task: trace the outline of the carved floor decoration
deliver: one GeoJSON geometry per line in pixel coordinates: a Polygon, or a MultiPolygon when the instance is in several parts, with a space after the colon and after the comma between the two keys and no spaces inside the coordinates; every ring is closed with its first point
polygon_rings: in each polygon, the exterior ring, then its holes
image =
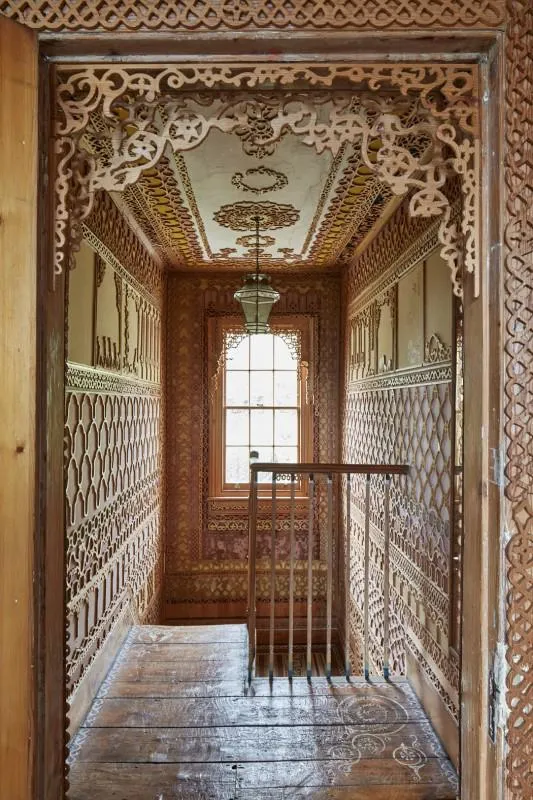
{"type": "Polygon", "coordinates": [[[429,800],[452,800],[457,794],[457,776],[406,681],[366,683],[335,678],[329,683],[324,679],[275,680],[271,688],[268,680],[257,679],[247,691],[244,676],[246,644],[245,625],[181,627],[134,627],[71,747],[69,800],[172,798],[176,800],[274,800],[284,798],[320,798],[362,800],[370,795],[376,800],[422,798],[429,800]]]}

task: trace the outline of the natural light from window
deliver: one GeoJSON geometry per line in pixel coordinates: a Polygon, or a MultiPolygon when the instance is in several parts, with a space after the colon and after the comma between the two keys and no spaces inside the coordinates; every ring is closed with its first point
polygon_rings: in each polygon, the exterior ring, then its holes
{"type": "MultiPolygon", "coordinates": [[[[274,334],[260,334],[247,337],[229,351],[225,371],[225,484],[247,484],[249,480],[249,455],[251,450],[257,450],[261,462],[285,462],[296,463],[299,459],[299,437],[300,419],[298,373],[298,359],[281,336],[274,334]]],[[[262,475],[259,480],[270,481],[270,476],[262,475]]]]}

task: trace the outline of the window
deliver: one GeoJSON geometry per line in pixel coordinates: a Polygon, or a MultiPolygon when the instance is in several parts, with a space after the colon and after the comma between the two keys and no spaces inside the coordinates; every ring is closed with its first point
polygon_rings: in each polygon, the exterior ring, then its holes
{"type": "MultiPolygon", "coordinates": [[[[224,379],[224,428],[225,432],[224,475],[224,485],[248,484],[250,450],[258,451],[260,462],[297,462],[299,458],[300,416],[298,366],[297,356],[281,336],[271,333],[246,337],[228,354],[224,379]]],[[[259,480],[268,481],[268,475],[261,475],[259,480]]]]}
{"type": "MultiPolygon", "coordinates": [[[[309,460],[312,444],[311,426],[312,420],[306,394],[311,320],[301,319],[291,325],[283,321],[283,336],[276,332],[276,326],[272,325],[272,333],[242,337],[233,345],[230,340],[235,336],[235,325],[228,319],[214,323],[216,340],[220,342],[218,352],[226,352],[225,360],[216,380],[211,431],[211,462],[210,496],[248,496],[250,451],[256,450],[262,462],[292,463],[309,460]],[[286,333],[294,330],[294,346],[286,333]]],[[[259,475],[260,483],[270,483],[270,475],[259,475]]]]}

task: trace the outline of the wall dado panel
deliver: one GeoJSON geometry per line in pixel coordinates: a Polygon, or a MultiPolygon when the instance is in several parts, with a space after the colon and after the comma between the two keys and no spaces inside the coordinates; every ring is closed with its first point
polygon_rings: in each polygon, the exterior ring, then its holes
{"type": "Polygon", "coordinates": [[[72,720],[77,722],[87,705],[88,684],[97,684],[132,619],[157,620],[160,615],[162,564],[160,483],[161,479],[161,392],[160,388],[161,276],[157,266],[142,248],[108,196],[101,195],[85,227],[84,238],[69,276],[68,305],[68,356],[65,405],[65,445],[68,633],[67,668],[72,720]]]}
{"type": "MultiPolygon", "coordinates": [[[[451,554],[460,520],[454,517],[454,478],[461,459],[455,448],[455,372],[454,361],[457,319],[448,270],[438,251],[435,224],[430,220],[410,220],[403,205],[346,276],[346,363],[342,453],[345,461],[379,463],[407,463],[412,467],[408,477],[393,480],[391,491],[391,655],[394,672],[406,673],[413,655],[421,667],[423,690],[430,693],[441,711],[451,752],[457,747],[453,732],[458,716],[459,664],[457,652],[452,648],[451,601],[459,602],[454,577],[459,573],[458,564],[451,570],[451,554]]],[[[383,482],[376,478],[371,489],[370,648],[375,670],[381,669],[383,630],[383,482]]],[[[363,598],[364,484],[356,482],[353,494],[351,542],[351,645],[355,664],[360,664],[363,598]]]]}
{"type": "MultiPolygon", "coordinates": [[[[243,617],[246,609],[247,584],[248,510],[246,500],[209,497],[210,416],[213,394],[212,377],[219,353],[208,352],[212,317],[228,316],[241,318],[240,308],[232,297],[240,280],[234,273],[208,276],[169,275],[167,306],[167,517],[165,591],[166,611],[168,619],[199,617],[243,617]]],[[[323,461],[336,461],[338,456],[339,308],[339,282],[336,277],[296,276],[277,275],[273,283],[282,295],[272,315],[285,318],[304,316],[312,320],[314,363],[310,365],[313,381],[313,459],[323,461]]],[[[259,520],[259,559],[269,552],[270,511],[259,520]]],[[[258,575],[258,605],[268,597],[270,584],[269,566],[260,564],[258,575]]],[[[276,596],[281,602],[288,597],[288,564],[281,562],[276,596]]],[[[280,552],[286,552],[288,520],[280,501],[278,541],[280,552]]],[[[305,506],[301,503],[296,525],[299,541],[305,546],[305,506]]],[[[323,571],[317,558],[316,571],[317,598],[323,591],[323,571]]],[[[297,586],[304,592],[305,580],[303,571],[298,571],[297,586]]]]}

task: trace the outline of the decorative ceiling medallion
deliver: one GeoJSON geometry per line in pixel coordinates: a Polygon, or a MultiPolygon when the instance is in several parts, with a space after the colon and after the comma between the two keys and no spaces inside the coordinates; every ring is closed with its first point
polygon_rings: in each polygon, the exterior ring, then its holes
{"type": "Polygon", "coordinates": [[[257,101],[245,102],[244,109],[245,121],[234,129],[241,141],[244,152],[260,159],[273,154],[279,141],[286,135],[287,130],[271,123],[279,116],[280,109],[277,102],[273,104],[257,101]]]}
{"type": "MultiPolygon", "coordinates": [[[[236,239],[236,244],[240,245],[246,248],[254,248],[256,244],[256,239],[255,235],[246,235],[236,239]]],[[[274,237],[266,235],[259,235],[259,246],[264,248],[275,244],[276,240],[274,237]]]]}
{"type": "Polygon", "coordinates": [[[261,230],[275,230],[293,225],[300,219],[300,212],[290,204],[282,204],[264,201],[260,202],[246,201],[241,201],[230,204],[224,205],[213,215],[216,222],[222,226],[237,231],[245,231],[254,230],[256,223],[256,218],[259,218],[261,230]]]}
{"type": "Polygon", "coordinates": [[[263,165],[261,166],[247,169],[245,173],[238,172],[234,174],[231,180],[232,184],[237,188],[256,194],[262,194],[284,188],[289,183],[286,174],[263,165]],[[255,175],[266,176],[273,179],[272,183],[265,185],[255,185],[244,182],[244,174],[248,177],[255,175]]]}

